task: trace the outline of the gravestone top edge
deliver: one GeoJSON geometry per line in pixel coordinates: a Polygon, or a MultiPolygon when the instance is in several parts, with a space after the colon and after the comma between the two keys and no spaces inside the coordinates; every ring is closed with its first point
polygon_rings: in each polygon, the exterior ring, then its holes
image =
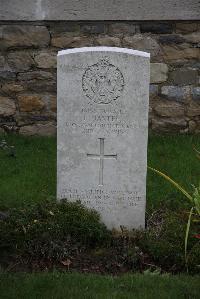
{"type": "Polygon", "coordinates": [[[63,55],[79,53],[94,52],[109,52],[124,53],[126,54],[138,56],[150,58],[150,53],[132,49],[126,48],[114,47],[110,47],[103,46],[99,47],[84,47],[69,49],[62,50],[58,52],[57,56],[61,56],[63,55]]]}

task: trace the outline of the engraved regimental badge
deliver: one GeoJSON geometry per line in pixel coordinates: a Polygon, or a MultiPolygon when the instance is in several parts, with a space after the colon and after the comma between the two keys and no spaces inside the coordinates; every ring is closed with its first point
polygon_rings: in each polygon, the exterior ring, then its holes
{"type": "Polygon", "coordinates": [[[84,94],[92,101],[98,104],[108,104],[120,97],[123,91],[124,87],[124,78],[121,72],[117,67],[110,63],[108,58],[102,58],[97,63],[92,65],[87,68],[82,78],[82,86],[84,94]]]}

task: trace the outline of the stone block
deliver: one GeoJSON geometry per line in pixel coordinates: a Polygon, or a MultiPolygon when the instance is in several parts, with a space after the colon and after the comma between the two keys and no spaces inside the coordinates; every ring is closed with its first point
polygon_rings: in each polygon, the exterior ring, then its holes
{"type": "Polygon", "coordinates": [[[150,84],[149,90],[150,98],[153,98],[157,96],[158,94],[158,85],[150,84]]]}
{"type": "Polygon", "coordinates": [[[194,101],[200,101],[200,87],[193,87],[192,90],[192,97],[194,101]]]}
{"type": "Polygon", "coordinates": [[[23,81],[38,80],[36,81],[41,80],[50,80],[55,79],[56,75],[55,75],[50,72],[41,70],[39,71],[31,71],[23,73],[19,73],[17,76],[17,78],[19,81],[23,81]]]}
{"type": "Polygon", "coordinates": [[[190,95],[190,88],[188,87],[170,86],[163,86],[161,89],[161,95],[165,97],[166,99],[180,102],[184,102],[190,95]]]}
{"type": "Polygon", "coordinates": [[[198,27],[197,23],[193,22],[192,23],[184,22],[177,22],[175,26],[176,26],[176,32],[179,33],[187,33],[196,31],[198,28],[198,27]]]}
{"type": "Polygon", "coordinates": [[[197,84],[198,82],[198,71],[193,69],[176,69],[170,73],[170,80],[176,85],[186,85],[197,84]]]}
{"type": "Polygon", "coordinates": [[[172,34],[168,35],[161,35],[159,38],[159,42],[162,44],[180,44],[185,42],[185,40],[183,36],[175,34],[172,34]]]}
{"type": "Polygon", "coordinates": [[[57,61],[56,52],[48,51],[42,51],[38,53],[34,56],[35,63],[36,61],[36,66],[39,68],[45,69],[48,68],[56,68],[57,66],[57,61]]]}
{"type": "Polygon", "coordinates": [[[43,124],[39,124],[29,125],[21,127],[19,133],[25,135],[34,136],[32,135],[47,136],[52,136],[56,134],[56,125],[53,123],[41,123],[43,124]]]}
{"type": "Polygon", "coordinates": [[[35,111],[34,113],[21,112],[16,115],[16,120],[18,127],[27,126],[27,125],[31,125],[42,122],[40,123],[48,122],[50,121],[50,117],[49,117],[48,113],[43,114],[43,113],[39,111],[35,111]]]}
{"type": "Polygon", "coordinates": [[[62,34],[65,33],[74,33],[72,34],[79,33],[80,31],[80,24],[77,22],[61,21],[63,22],[53,22],[49,24],[50,31],[52,35],[60,33],[62,34]]]}
{"type": "Polygon", "coordinates": [[[41,111],[45,106],[45,104],[42,99],[42,96],[38,95],[31,94],[22,94],[24,95],[20,95],[17,97],[18,101],[19,108],[21,112],[28,112],[41,111]]]}
{"type": "Polygon", "coordinates": [[[147,36],[139,34],[135,34],[137,35],[129,36],[125,36],[123,40],[123,45],[129,48],[132,48],[138,50],[149,52],[153,58],[161,54],[161,50],[159,45],[157,41],[153,38],[147,35],[147,36]]]}
{"type": "Polygon", "coordinates": [[[29,70],[34,64],[34,60],[32,58],[30,54],[24,51],[14,51],[16,52],[12,52],[8,53],[7,59],[9,67],[12,69],[10,70],[16,71],[16,72],[29,70]]]}
{"type": "Polygon", "coordinates": [[[189,131],[190,133],[194,133],[196,130],[196,126],[197,128],[196,122],[192,120],[190,120],[188,124],[189,126],[189,131]]]}
{"type": "Polygon", "coordinates": [[[91,34],[101,34],[105,33],[106,28],[104,23],[102,22],[103,23],[99,23],[85,24],[81,24],[80,29],[80,30],[82,33],[91,34]]]}
{"type": "Polygon", "coordinates": [[[1,90],[5,92],[7,94],[14,94],[20,92],[24,90],[24,87],[20,84],[16,82],[11,82],[13,83],[6,83],[1,86],[1,90]]]}
{"type": "Polygon", "coordinates": [[[31,93],[55,93],[57,88],[56,79],[54,80],[41,80],[33,79],[35,80],[25,81],[24,80],[24,84],[27,91],[31,93]]]}
{"type": "Polygon", "coordinates": [[[11,81],[16,79],[16,73],[9,71],[0,71],[0,81],[2,82],[7,80],[11,81]]]}
{"type": "Polygon", "coordinates": [[[182,117],[184,116],[184,112],[185,110],[184,106],[178,103],[172,102],[159,102],[154,106],[154,110],[158,116],[165,117],[177,118],[182,117]]]}
{"type": "Polygon", "coordinates": [[[163,56],[165,61],[168,62],[173,62],[184,61],[190,59],[196,59],[198,60],[200,56],[199,49],[195,48],[179,48],[176,46],[174,46],[166,45],[162,47],[164,55],[163,56]]]}
{"type": "Polygon", "coordinates": [[[187,123],[184,119],[176,118],[153,118],[152,121],[152,130],[156,132],[171,133],[178,133],[186,131],[187,123]]]}
{"type": "Polygon", "coordinates": [[[187,116],[191,117],[200,116],[200,104],[197,103],[193,101],[191,102],[190,102],[188,107],[187,108],[187,112],[186,110],[187,116]]]}
{"type": "Polygon", "coordinates": [[[92,38],[88,36],[69,36],[69,35],[64,33],[64,34],[55,35],[53,36],[51,41],[51,45],[58,48],[67,48],[82,47],[91,46],[93,43],[92,38]]]}
{"type": "Polygon", "coordinates": [[[198,48],[187,48],[185,49],[184,50],[184,55],[186,59],[194,59],[199,60],[200,58],[200,52],[198,48]]]}
{"type": "Polygon", "coordinates": [[[43,47],[48,46],[48,45],[50,41],[50,35],[46,27],[44,26],[29,25],[25,24],[27,25],[1,25],[0,28],[0,44],[1,44],[0,48],[7,48],[26,47],[43,47]]]}
{"type": "Polygon", "coordinates": [[[184,36],[185,41],[188,42],[195,44],[196,43],[200,43],[200,31],[196,31],[198,32],[195,32],[185,35],[184,36]]]}
{"type": "Polygon", "coordinates": [[[165,23],[145,22],[140,24],[140,29],[141,33],[144,33],[149,32],[155,34],[167,34],[172,33],[173,29],[173,24],[171,23],[165,23]]]}
{"type": "Polygon", "coordinates": [[[106,36],[99,36],[99,37],[95,39],[95,44],[98,46],[107,46],[116,47],[120,47],[121,43],[120,39],[118,37],[106,36]]]}
{"type": "Polygon", "coordinates": [[[0,96],[0,117],[8,117],[14,115],[16,111],[16,108],[14,100],[10,98],[6,97],[0,96]]]}
{"type": "Polygon", "coordinates": [[[150,68],[150,83],[161,83],[167,81],[168,75],[168,66],[166,64],[162,63],[151,63],[150,68]]]}
{"type": "Polygon", "coordinates": [[[118,22],[117,23],[113,23],[109,25],[109,33],[114,34],[133,34],[137,32],[139,30],[138,25],[132,23],[128,23],[118,22]]]}

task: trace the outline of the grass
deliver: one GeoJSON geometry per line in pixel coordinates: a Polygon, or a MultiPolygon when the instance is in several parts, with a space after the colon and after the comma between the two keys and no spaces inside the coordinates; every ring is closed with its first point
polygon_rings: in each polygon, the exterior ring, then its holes
{"type": "MultiPolygon", "coordinates": [[[[29,202],[37,202],[51,197],[55,200],[56,192],[56,139],[48,137],[27,137],[12,135],[6,137],[7,142],[16,147],[16,158],[8,157],[4,151],[0,150],[0,208],[14,207],[23,205],[29,202]]],[[[192,191],[192,184],[199,184],[200,171],[199,162],[196,158],[193,149],[193,145],[200,149],[200,137],[196,136],[180,136],[150,136],[148,148],[148,165],[163,171],[172,177],[178,182],[184,186],[187,190],[192,191]]],[[[147,208],[156,208],[164,204],[173,208],[181,205],[185,200],[181,194],[162,178],[149,171],[147,181],[147,208]]]]}
{"type": "MultiPolygon", "coordinates": [[[[198,185],[200,182],[200,162],[197,158],[193,148],[200,148],[200,136],[182,135],[178,135],[176,136],[152,136],[149,138],[148,153],[148,165],[161,171],[167,174],[182,186],[189,192],[193,192],[192,185],[198,185]]],[[[147,206],[154,208],[165,203],[169,207],[174,208],[181,207],[186,202],[185,197],[168,182],[151,171],[148,171],[147,186],[147,206]]]]}
{"type": "MultiPolygon", "coordinates": [[[[46,273],[18,273],[14,274],[4,273],[0,273],[0,297],[3,299],[19,299],[23,298],[32,299],[44,299],[48,298],[59,299],[65,298],[70,299],[77,298],[105,299],[120,298],[149,299],[153,298],[172,299],[176,298],[183,299],[196,299],[200,298],[200,291],[199,276],[191,276],[183,275],[179,276],[165,275],[141,274],[127,275],[116,278],[109,276],[102,276],[73,273],[52,272],[46,273]]],[[[32,137],[27,137],[11,135],[6,137],[8,143],[15,146],[16,150],[16,158],[7,156],[5,151],[0,150],[0,210],[5,208],[21,206],[33,202],[39,202],[48,198],[55,200],[56,194],[56,138],[32,137]]],[[[163,171],[173,178],[189,191],[192,192],[192,184],[196,185],[199,183],[200,173],[199,161],[196,158],[193,149],[193,145],[200,150],[200,137],[196,136],[182,136],[150,136],[148,148],[148,165],[163,171]]],[[[149,171],[147,179],[147,205],[148,209],[158,208],[165,205],[172,209],[176,209],[186,203],[181,193],[176,190],[162,178],[149,171]]],[[[0,135],[0,140],[5,137],[0,135]]]]}
{"type": "Polygon", "coordinates": [[[0,150],[0,206],[10,207],[22,205],[28,202],[37,202],[51,197],[51,196],[55,198],[56,192],[56,142],[55,138],[31,137],[13,136],[6,137],[7,143],[16,147],[16,158],[8,157],[4,151],[0,150]]]}
{"type": "Polygon", "coordinates": [[[44,299],[48,298],[59,299],[79,299],[77,298],[84,299],[112,299],[116,298],[123,299],[127,299],[131,298],[136,299],[153,299],[158,298],[165,299],[196,299],[200,298],[200,290],[199,277],[162,275],[142,275],[138,274],[132,275],[127,275],[115,278],[110,276],[103,276],[80,274],[76,273],[72,274],[55,272],[51,273],[17,274],[14,275],[6,274],[0,274],[0,293],[2,299],[37,299],[44,299]]]}

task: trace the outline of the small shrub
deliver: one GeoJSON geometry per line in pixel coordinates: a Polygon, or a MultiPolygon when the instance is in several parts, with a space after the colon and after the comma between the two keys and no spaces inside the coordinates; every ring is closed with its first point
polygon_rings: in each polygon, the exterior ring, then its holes
{"type": "MultiPolygon", "coordinates": [[[[156,216],[149,225],[144,235],[144,239],[140,243],[140,247],[143,251],[148,253],[153,260],[155,264],[165,271],[175,272],[186,271],[185,265],[184,242],[187,214],[186,212],[173,212],[169,210],[162,213],[162,216],[158,223],[156,223],[156,216]]],[[[189,247],[190,257],[188,260],[188,265],[192,273],[193,272],[198,272],[199,270],[196,266],[197,259],[200,255],[200,246],[196,246],[196,241],[190,235],[190,245],[189,247]]],[[[159,217],[161,216],[161,212],[159,210],[159,217]]],[[[195,224],[193,224],[194,229],[195,224]]]]}
{"type": "Polygon", "coordinates": [[[27,254],[35,258],[45,258],[60,259],[68,256],[78,249],[86,246],[89,247],[103,243],[108,240],[110,235],[105,226],[100,220],[98,213],[92,210],[89,210],[79,203],[66,202],[61,203],[47,202],[31,206],[21,209],[14,209],[10,210],[9,215],[6,219],[0,221],[0,233],[1,245],[0,250],[3,251],[16,252],[20,254],[27,254]]]}
{"type": "MultiPolygon", "coordinates": [[[[147,167],[151,170],[165,179],[166,181],[171,183],[175,188],[181,192],[191,205],[186,227],[184,247],[185,253],[185,264],[188,269],[188,255],[187,257],[188,249],[188,242],[191,223],[193,221],[200,223],[200,185],[197,187],[193,186],[194,190],[192,195],[189,194],[182,186],[167,175],[164,173],[158,170],[151,167],[147,167]],[[195,218],[198,217],[198,219],[195,218]]],[[[200,152],[196,149],[194,148],[195,151],[197,155],[197,158],[200,159],[200,152]]]]}

